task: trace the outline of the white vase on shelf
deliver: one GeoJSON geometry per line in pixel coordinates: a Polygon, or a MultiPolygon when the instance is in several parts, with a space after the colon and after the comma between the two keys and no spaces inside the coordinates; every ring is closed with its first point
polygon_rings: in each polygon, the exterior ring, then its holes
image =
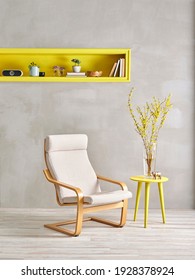
{"type": "Polygon", "coordinates": [[[77,65],[73,66],[72,65],[73,72],[78,73],[81,71],[81,66],[77,65]]]}
{"type": "Polygon", "coordinates": [[[39,76],[39,67],[37,66],[31,66],[30,71],[30,76],[34,76],[35,77],[39,76]]]}

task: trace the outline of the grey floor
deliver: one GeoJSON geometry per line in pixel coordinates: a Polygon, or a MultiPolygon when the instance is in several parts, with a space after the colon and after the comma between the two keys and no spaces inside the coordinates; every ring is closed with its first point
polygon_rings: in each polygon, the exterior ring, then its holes
{"type": "MultiPolygon", "coordinates": [[[[164,225],[162,221],[160,209],[150,209],[148,225],[146,229],[143,226],[143,209],[139,210],[137,221],[133,222],[133,209],[128,209],[128,215],[126,227],[121,228],[115,228],[95,222],[84,222],[82,232],[79,237],[70,237],[43,227],[44,223],[50,223],[73,218],[74,211],[66,208],[59,208],[57,209],[0,209],[0,259],[6,260],[15,259],[43,260],[56,259],[81,259],[89,259],[93,260],[98,259],[113,259],[117,260],[124,259],[145,260],[150,259],[163,260],[168,260],[172,259],[179,260],[195,260],[195,210],[166,210],[167,221],[164,225]]],[[[96,213],[96,216],[108,217],[116,220],[119,214],[118,210],[96,213]]]]}

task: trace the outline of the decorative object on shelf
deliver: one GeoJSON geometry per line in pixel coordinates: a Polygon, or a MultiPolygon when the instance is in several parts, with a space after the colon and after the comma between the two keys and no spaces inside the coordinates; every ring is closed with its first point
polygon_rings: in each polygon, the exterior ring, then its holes
{"type": "Polygon", "coordinates": [[[40,67],[33,62],[29,65],[30,75],[31,76],[35,77],[39,76],[39,69],[40,67]]]}
{"type": "Polygon", "coordinates": [[[101,77],[103,72],[101,71],[87,71],[87,76],[92,77],[101,77]]]}
{"type": "Polygon", "coordinates": [[[65,72],[65,68],[60,66],[53,66],[54,76],[59,77],[60,77],[64,76],[65,72]]]}
{"type": "Polygon", "coordinates": [[[86,73],[84,72],[77,72],[79,73],[73,72],[67,72],[66,77],[86,77],[86,73]]]}
{"type": "Polygon", "coordinates": [[[156,172],[152,172],[152,175],[154,179],[161,179],[162,178],[161,173],[162,172],[157,171],[156,172]]]}
{"type": "Polygon", "coordinates": [[[39,72],[39,77],[45,77],[45,72],[39,72]]]}
{"type": "Polygon", "coordinates": [[[146,103],[142,110],[138,105],[136,109],[138,116],[138,118],[135,114],[133,110],[132,99],[134,88],[132,88],[129,95],[128,100],[128,105],[130,114],[134,122],[135,127],[137,132],[141,137],[144,145],[145,153],[144,163],[147,167],[145,176],[152,177],[152,173],[157,172],[154,170],[155,166],[156,152],[156,148],[159,132],[163,126],[169,111],[172,107],[171,100],[171,96],[166,97],[162,102],[158,98],[154,97],[151,103],[146,102],[146,103]]]}
{"type": "Polygon", "coordinates": [[[3,70],[2,73],[3,76],[22,76],[23,74],[24,73],[20,70],[18,69],[14,70],[16,69],[11,69],[9,70],[3,70]]]}
{"type": "Polygon", "coordinates": [[[110,72],[109,77],[125,77],[125,60],[124,58],[120,58],[119,60],[118,58],[118,61],[114,63],[110,72]]]}
{"type": "Polygon", "coordinates": [[[72,66],[73,72],[79,73],[81,70],[81,65],[80,67],[81,61],[78,59],[72,59],[71,61],[75,63],[75,64],[76,65],[72,66]]]}

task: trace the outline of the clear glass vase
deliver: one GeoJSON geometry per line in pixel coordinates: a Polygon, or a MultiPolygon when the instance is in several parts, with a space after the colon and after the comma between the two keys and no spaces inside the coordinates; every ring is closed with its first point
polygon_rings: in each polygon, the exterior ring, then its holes
{"type": "Polygon", "coordinates": [[[155,143],[153,143],[148,146],[150,147],[144,148],[143,155],[143,160],[144,176],[149,177],[149,178],[154,176],[152,174],[156,172],[156,162],[157,148],[157,144],[155,143]]]}

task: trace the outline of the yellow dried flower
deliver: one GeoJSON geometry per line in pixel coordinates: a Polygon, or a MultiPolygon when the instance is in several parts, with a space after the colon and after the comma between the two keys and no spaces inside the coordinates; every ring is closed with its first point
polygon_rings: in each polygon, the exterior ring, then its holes
{"type": "Polygon", "coordinates": [[[152,102],[150,103],[147,102],[143,109],[141,109],[138,105],[136,109],[137,113],[137,114],[134,113],[132,101],[132,97],[134,89],[135,88],[132,88],[129,94],[128,99],[128,105],[130,114],[134,122],[135,127],[137,132],[141,137],[144,144],[146,150],[146,154],[149,155],[150,154],[153,143],[157,143],[159,131],[163,126],[165,122],[167,115],[169,111],[172,107],[171,100],[171,95],[170,95],[162,101],[155,97],[152,98],[152,102]]]}

